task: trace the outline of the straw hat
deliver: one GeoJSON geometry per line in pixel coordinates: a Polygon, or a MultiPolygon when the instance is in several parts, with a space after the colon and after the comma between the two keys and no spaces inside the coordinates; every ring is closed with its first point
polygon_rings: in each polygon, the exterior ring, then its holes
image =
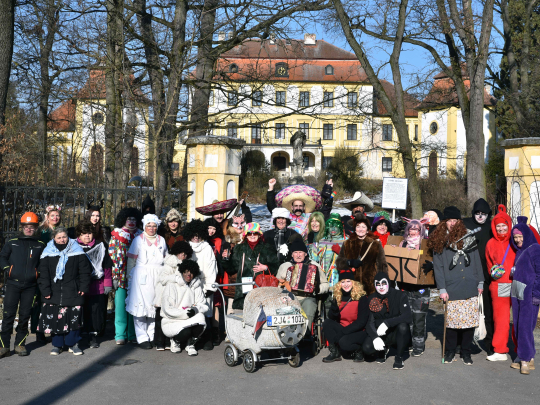
{"type": "Polygon", "coordinates": [[[290,211],[292,210],[292,203],[298,200],[303,201],[305,206],[305,213],[311,213],[320,209],[323,203],[320,193],[312,187],[305,185],[292,185],[283,189],[276,195],[275,199],[277,207],[283,207],[290,211]]]}

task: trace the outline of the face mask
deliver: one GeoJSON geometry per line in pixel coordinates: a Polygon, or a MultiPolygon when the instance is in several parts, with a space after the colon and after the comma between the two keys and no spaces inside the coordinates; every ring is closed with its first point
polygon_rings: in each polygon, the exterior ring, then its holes
{"type": "Polygon", "coordinates": [[[475,219],[477,223],[482,224],[487,220],[488,214],[482,212],[479,212],[475,213],[475,219]]]}
{"type": "Polygon", "coordinates": [[[386,295],[388,293],[389,289],[389,284],[387,279],[383,279],[379,281],[375,281],[375,286],[378,293],[382,295],[386,295]]]}

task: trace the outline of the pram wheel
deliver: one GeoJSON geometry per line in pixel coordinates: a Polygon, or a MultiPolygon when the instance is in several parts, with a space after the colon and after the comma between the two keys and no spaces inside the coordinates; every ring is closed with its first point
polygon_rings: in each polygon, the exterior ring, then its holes
{"type": "Polygon", "coordinates": [[[251,373],[255,372],[256,364],[256,355],[250,350],[246,350],[243,355],[243,366],[246,372],[251,373]]]}
{"type": "Polygon", "coordinates": [[[300,364],[300,354],[301,353],[297,352],[288,360],[289,365],[294,368],[298,367],[300,364]]]}
{"type": "Polygon", "coordinates": [[[237,363],[238,359],[238,354],[236,350],[232,345],[228,344],[225,349],[224,354],[225,363],[230,367],[234,367],[237,363]]]}
{"type": "Polygon", "coordinates": [[[320,351],[318,340],[317,338],[316,340],[312,342],[312,346],[311,348],[312,354],[314,357],[318,355],[320,351]]]}

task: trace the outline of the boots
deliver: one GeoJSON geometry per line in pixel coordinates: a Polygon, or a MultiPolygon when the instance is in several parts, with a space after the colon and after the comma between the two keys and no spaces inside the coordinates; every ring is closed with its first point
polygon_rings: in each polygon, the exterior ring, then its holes
{"type": "Polygon", "coordinates": [[[523,361],[521,361],[521,366],[520,373],[525,375],[529,375],[530,373],[530,371],[529,362],[523,361]]]}
{"type": "Polygon", "coordinates": [[[19,345],[15,346],[15,353],[19,356],[27,356],[28,354],[28,353],[24,345],[19,345]]]}
{"type": "Polygon", "coordinates": [[[529,363],[529,369],[531,370],[535,370],[534,359],[533,357],[529,363]]]}
{"type": "Polygon", "coordinates": [[[213,350],[214,344],[213,346],[212,337],[212,319],[210,318],[206,318],[206,328],[202,336],[203,346],[203,350],[208,351],[213,350]]]}
{"type": "Polygon", "coordinates": [[[220,333],[219,327],[212,327],[212,340],[213,346],[219,346],[221,342],[220,333]]]}
{"type": "Polygon", "coordinates": [[[342,359],[341,355],[338,348],[336,344],[330,344],[329,347],[330,354],[322,360],[322,361],[326,363],[330,363],[336,361],[341,361],[342,359]]]}
{"type": "Polygon", "coordinates": [[[362,349],[360,349],[354,352],[354,358],[353,362],[360,363],[360,362],[364,362],[364,357],[362,349]]]}
{"type": "Polygon", "coordinates": [[[0,358],[7,357],[9,357],[11,354],[10,348],[8,347],[4,347],[0,348],[0,358]]]}

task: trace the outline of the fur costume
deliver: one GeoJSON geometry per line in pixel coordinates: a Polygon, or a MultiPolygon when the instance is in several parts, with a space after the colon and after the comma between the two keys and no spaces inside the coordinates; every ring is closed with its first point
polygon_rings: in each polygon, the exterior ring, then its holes
{"type": "Polygon", "coordinates": [[[488,242],[486,246],[486,254],[487,268],[490,269],[495,265],[503,265],[505,271],[503,275],[500,279],[496,280],[490,276],[491,280],[487,287],[489,289],[492,301],[494,328],[494,333],[492,341],[493,348],[496,353],[509,353],[508,338],[510,327],[510,318],[511,300],[510,296],[511,282],[511,270],[514,264],[515,258],[515,252],[510,243],[512,225],[512,221],[510,217],[506,212],[504,205],[499,205],[499,211],[495,216],[491,222],[492,234],[494,235],[488,242]],[[503,221],[508,227],[508,232],[503,235],[497,233],[495,224],[499,221],[503,221]],[[506,259],[502,262],[507,249],[506,259]]]}

